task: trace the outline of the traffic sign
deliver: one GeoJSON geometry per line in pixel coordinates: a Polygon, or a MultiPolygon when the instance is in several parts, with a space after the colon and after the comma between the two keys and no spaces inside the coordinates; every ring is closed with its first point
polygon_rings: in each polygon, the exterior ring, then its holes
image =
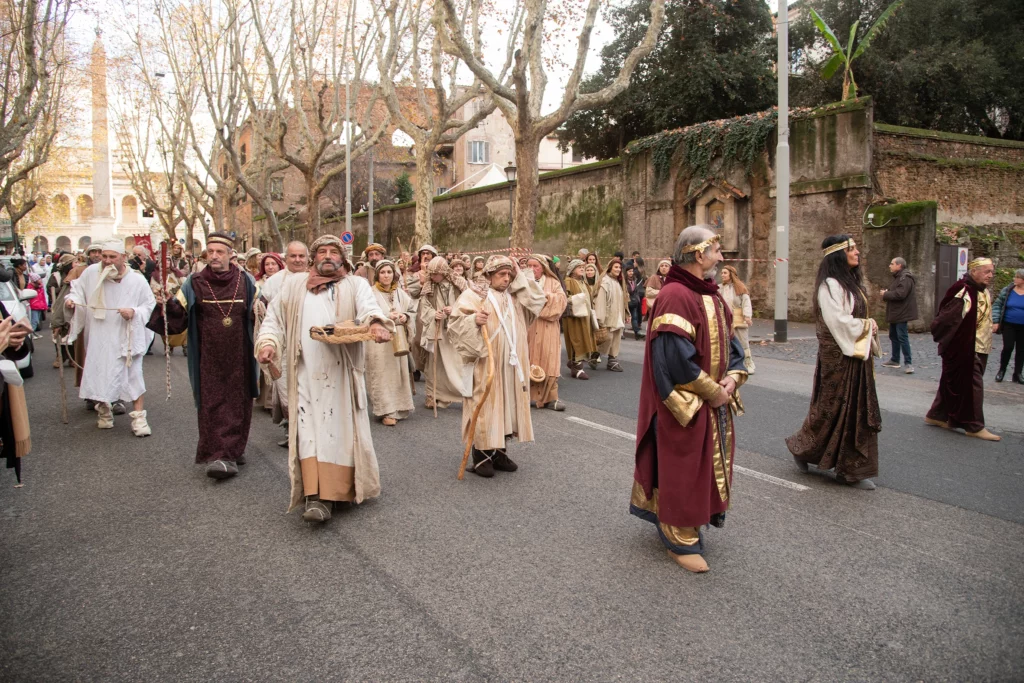
{"type": "Polygon", "coordinates": [[[349,231],[344,231],[340,236],[342,243],[346,245],[352,244],[354,237],[353,233],[349,231]]]}

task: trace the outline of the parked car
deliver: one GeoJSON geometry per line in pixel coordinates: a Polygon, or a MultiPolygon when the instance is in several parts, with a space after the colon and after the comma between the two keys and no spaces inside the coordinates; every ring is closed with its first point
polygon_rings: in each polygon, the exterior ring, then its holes
{"type": "MultiPolygon", "coordinates": [[[[18,292],[9,278],[0,277],[0,300],[5,308],[15,321],[19,321],[23,319],[30,319],[28,303],[37,296],[36,290],[28,289],[18,292]]],[[[15,362],[23,378],[31,378],[34,374],[32,363],[33,342],[30,335],[24,342],[29,345],[30,352],[22,359],[15,362]]]]}

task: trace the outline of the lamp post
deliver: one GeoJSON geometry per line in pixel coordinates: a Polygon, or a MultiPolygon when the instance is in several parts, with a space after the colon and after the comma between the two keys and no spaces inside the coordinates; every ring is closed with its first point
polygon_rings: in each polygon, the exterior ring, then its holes
{"type": "Polygon", "coordinates": [[[513,162],[510,161],[504,170],[509,184],[510,205],[509,214],[509,246],[511,249],[514,224],[514,190],[517,173],[517,169],[513,162]]]}
{"type": "Polygon", "coordinates": [[[788,2],[780,3],[777,11],[778,59],[777,64],[778,86],[778,140],[776,156],[776,217],[777,231],[776,236],[774,341],[782,343],[788,341],[788,300],[790,193],[790,164],[788,98],[788,2]]]}

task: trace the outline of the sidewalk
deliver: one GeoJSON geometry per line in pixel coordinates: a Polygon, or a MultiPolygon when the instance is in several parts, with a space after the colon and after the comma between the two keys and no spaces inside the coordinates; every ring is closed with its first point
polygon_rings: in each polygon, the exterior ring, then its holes
{"type": "MultiPolygon", "coordinates": [[[[751,343],[758,342],[765,340],[770,341],[774,340],[775,323],[774,319],[758,319],[754,318],[749,329],[749,338],[751,343]]],[[[804,323],[788,321],[788,340],[792,341],[799,340],[816,340],[815,324],[811,323],[804,323]]]]}

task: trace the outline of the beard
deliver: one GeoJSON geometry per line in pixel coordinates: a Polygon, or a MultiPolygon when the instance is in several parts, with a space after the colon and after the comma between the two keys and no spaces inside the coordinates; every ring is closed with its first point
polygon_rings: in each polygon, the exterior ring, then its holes
{"type": "Polygon", "coordinates": [[[718,268],[717,266],[708,271],[704,272],[704,279],[707,280],[709,279],[714,280],[716,279],[718,272],[718,268]]]}
{"type": "Polygon", "coordinates": [[[323,276],[329,276],[338,273],[341,269],[341,259],[335,259],[328,257],[326,257],[316,263],[315,266],[317,273],[323,276]],[[328,272],[325,272],[325,266],[332,266],[332,268],[327,268],[328,272]]]}

